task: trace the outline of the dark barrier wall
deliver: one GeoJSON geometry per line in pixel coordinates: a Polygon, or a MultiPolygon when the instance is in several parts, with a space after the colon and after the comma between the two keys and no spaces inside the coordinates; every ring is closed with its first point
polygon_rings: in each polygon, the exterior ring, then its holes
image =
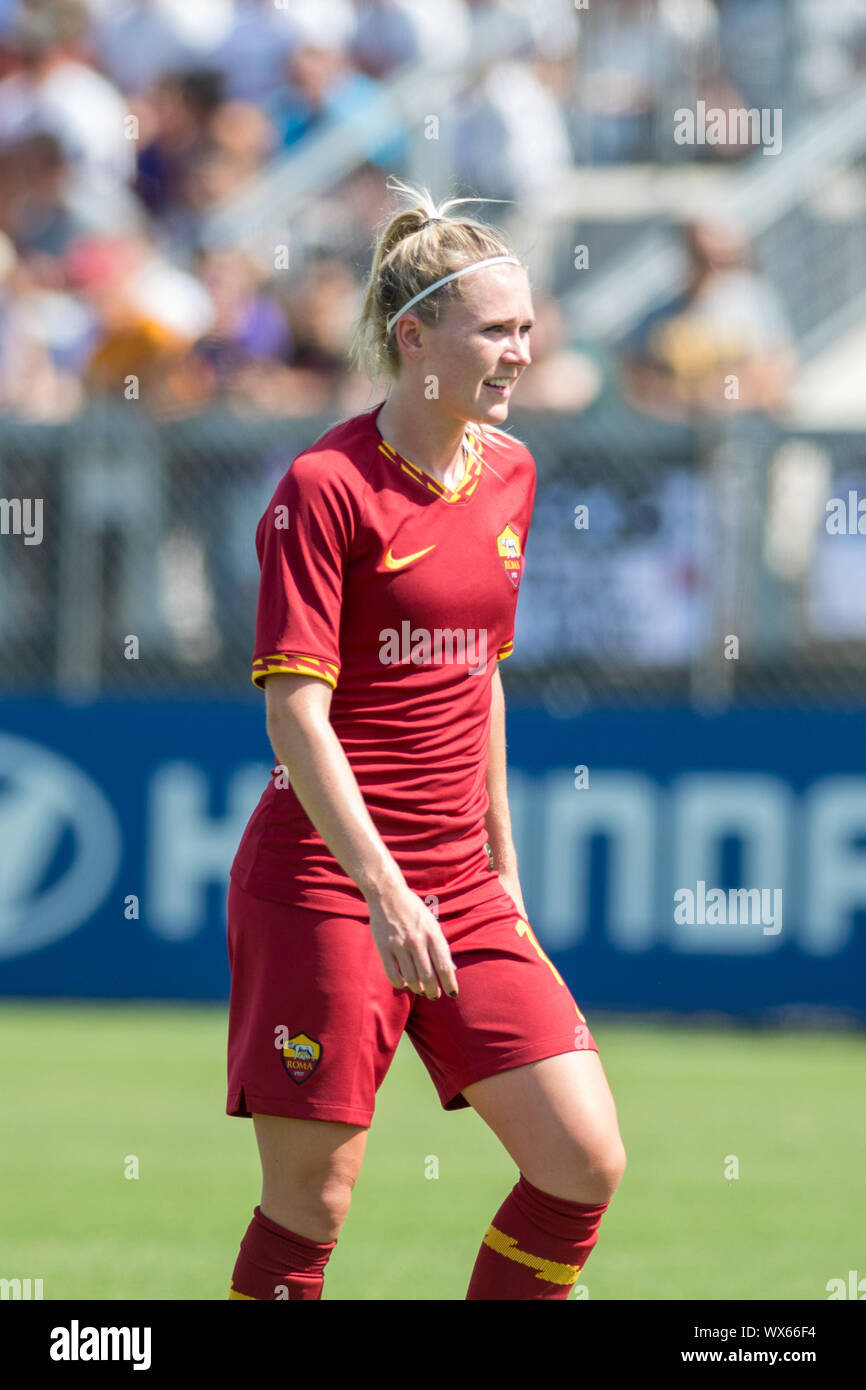
{"type": "MultiPolygon", "coordinates": [[[[564,720],[538,710],[510,708],[508,726],[511,802],[528,910],[537,935],[586,1009],[705,1011],[777,1016],[793,1010],[836,1009],[866,1021],[866,715],[741,711],[710,718],[685,711],[597,712],[564,720]]],[[[103,702],[81,707],[24,699],[4,704],[0,744],[0,993],[39,996],[225,998],[228,986],[223,913],[227,872],[243,827],[274,761],[264,733],[264,705],[189,701],[103,702]]]]}

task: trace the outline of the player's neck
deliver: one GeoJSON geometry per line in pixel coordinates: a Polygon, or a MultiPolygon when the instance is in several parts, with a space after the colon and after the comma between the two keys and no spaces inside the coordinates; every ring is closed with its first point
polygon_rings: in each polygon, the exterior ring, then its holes
{"type": "Polygon", "coordinates": [[[419,413],[414,407],[410,409],[392,394],[386,400],[378,414],[376,421],[377,427],[384,440],[406,459],[438,480],[444,486],[453,488],[459,485],[466,470],[462,446],[466,425],[436,411],[435,403],[424,401],[426,409],[419,413]]]}

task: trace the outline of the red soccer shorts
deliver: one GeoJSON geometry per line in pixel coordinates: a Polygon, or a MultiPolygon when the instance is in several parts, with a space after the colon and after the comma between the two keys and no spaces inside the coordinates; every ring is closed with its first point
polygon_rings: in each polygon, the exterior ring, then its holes
{"type": "Polygon", "coordinates": [[[228,1039],[228,1114],[247,1117],[254,1113],[335,1121],[370,1127],[377,1094],[405,1029],[426,1067],[446,1111],[467,1107],[461,1089],[484,1078],[527,1063],[574,1050],[599,1050],[569,989],[507,894],[452,916],[442,911],[439,918],[456,966],[459,995],[431,1000],[390,984],[366,922],[252,897],[231,880],[228,897],[228,950],[232,976],[228,1039]]]}

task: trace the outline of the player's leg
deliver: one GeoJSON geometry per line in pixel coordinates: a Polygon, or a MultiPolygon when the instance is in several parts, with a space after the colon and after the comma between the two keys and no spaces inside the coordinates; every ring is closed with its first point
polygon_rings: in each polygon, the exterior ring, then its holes
{"type": "Polygon", "coordinates": [[[334,1122],[252,1114],[262,1167],[261,1211],[271,1220],[318,1243],[336,1240],[348,1213],[352,1191],[361,1168],[368,1131],[363,1127],[334,1122]]]}
{"type": "Polygon", "coordinates": [[[566,1299],[597,1239],[599,1224],[625,1167],[625,1155],[613,1102],[591,1032],[565,981],[509,898],[505,895],[444,922],[461,990],[456,1000],[414,1000],[408,1030],[448,1110],[471,1104],[501,1140],[520,1170],[520,1178],[487,1229],[467,1297],[474,1299],[566,1299]]]}
{"type": "Polygon", "coordinates": [[[320,1300],[325,1269],[349,1209],[352,1190],[361,1167],[368,1129],[341,1123],[257,1114],[252,1114],[262,1166],[262,1197],[243,1239],[233,1272],[230,1298],[261,1300],[320,1300]]]}
{"type": "Polygon", "coordinates": [[[463,1088],[463,1096],[498,1136],[520,1170],[533,1185],[560,1198],[586,1203],[609,1202],[625,1170],[626,1156],[618,1125],[616,1107],[597,1051],[573,1051],[542,1059],[492,1076],[463,1088]]]}
{"type": "Polygon", "coordinates": [[[497,1212],[486,1233],[471,1278],[466,1299],[567,1299],[597,1241],[599,1226],[625,1168],[625,1152],[618,1128],[615,1106],[597,1052],[579,1051],[548,1057],[495,1075],[464,1088],[463,1094],[501,1140],[520,1170],[519,1180],[497,1212]]]}
{"type": "Polygon", "coordinates": [[[357,920],[255,898],[232,880],[228,901],[228,945],[231,976],[228,1047],[228,1114],[253,1118],[262,1167],[262,1197],[242,1241],[232,1277],[231,1297],[259,1300],[321,1298],[325,1266],[348,1211],[352,1189],[360,1169],[377,1091],[398,1045],[410,1002],[388,983],[369,931],[357,920]]]}

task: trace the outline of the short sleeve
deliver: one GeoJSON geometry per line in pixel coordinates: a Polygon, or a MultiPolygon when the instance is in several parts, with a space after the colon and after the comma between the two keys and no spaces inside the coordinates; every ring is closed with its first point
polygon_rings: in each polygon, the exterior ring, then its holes
{"type": "Polygon", "coordinates": [[[340,671],[339,638],[343,580],[352,533],[352,506],[346,487],[324,455],[301,455],[279,483],[270,504],[259,523],[255,539],[261,572],[252,673],[253,683],[264,690],[264,677],[276,673],[291,673],[317,676],[335,689],[340,671]]]}

